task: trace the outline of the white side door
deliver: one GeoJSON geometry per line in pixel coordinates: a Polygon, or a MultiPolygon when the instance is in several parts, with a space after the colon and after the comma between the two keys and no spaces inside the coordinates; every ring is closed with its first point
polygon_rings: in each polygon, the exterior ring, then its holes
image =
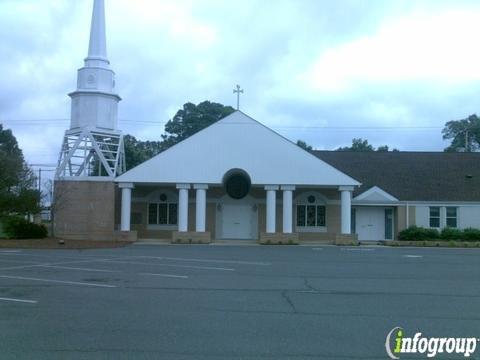
{"type": "Polygon", "coordinates": [[[356,223],[356,232],[358,236],[358,240],[369,240],[376,241],[385,239],[385,209],[377,207],[360,207],[355,209],[356,223]]]}

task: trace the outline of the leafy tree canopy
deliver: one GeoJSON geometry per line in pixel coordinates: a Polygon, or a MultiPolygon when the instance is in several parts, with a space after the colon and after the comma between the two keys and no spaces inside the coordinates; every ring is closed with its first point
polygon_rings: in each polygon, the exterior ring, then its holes
{"type": "Polygon", "coordinates": [[[208,101],[205,101],[196,105],[192,103],[188,103],[184,104],[182,109],[178,110],[174,117],[166,123],[165,128],[166,134],[162,135],[165,148],[167,148],[185,139],[208,126],[229,115],[235,111],[232,107],[208,101]]]}
{"type": "Polygon", "coordinates": [[[0,123],[0,216],[14,214],[18,214],[22,215],[30,213],[37,213],[39,210],[39,201],[40,195],[38,191],[34,189],[36,179],[33,172],[24,160],[23,153],[19,147],[16,139],[10,130],[5,130],[0,123]]]}
{"type": "Polygon", "coordinates": [[[151,158],[161,152],[223,118],[229,115],[235,111],[232,107],[209,101],[205,101],[196,105],[190,102],[183,105],[182,109],[178,110],[174,117],[165,124],[165,134],[162,135],[162,141],[141,141],[130,135],[126,135],[124,139],[125,143],[126,169],[128,170],[151,158]]]}
{"type": "Polygon", "coordinates": [[[128,170],[136,166],[153,157],[159,153],[164,150],[164,143],[161,141],[142,141],[138,140],[133,136],[127,134],[124,138],[124,142],[126,158],[126,166],[127,170],[128,170]]]}
{"type": "Polygon", "coordinates": [[[473,114],[464,119],[448,121],[445,125],[442,131],[443,139],[447,140],[451,140],[451,144],[444,150],[448,152],[472,152],[480,150],[480,118],[475,114],[473,114]]]}
{"type": "MultiPolygon", "coordinates": [[[[386,152],[390,151],[388,146],[387,145],[379,146],[376,150],[373,145],[369,144],[368,140],[360,138],[354,138],[352,141],[352,146],[348,147],[341,147],[336,149],[336,151],[345,151],[366,152],[371,152],[375,151],[382,152],[386,152]]],[[[400,150],[394,149],[390,150],[395,152],[400,150]]]]}
{"type": "Polygon", "coordinates": [[[297,140],[297,145],[304,149],[305,150],[309,151],[313,150],[313,147],[305,142],[306,141],[301,140],[297,140]]]}

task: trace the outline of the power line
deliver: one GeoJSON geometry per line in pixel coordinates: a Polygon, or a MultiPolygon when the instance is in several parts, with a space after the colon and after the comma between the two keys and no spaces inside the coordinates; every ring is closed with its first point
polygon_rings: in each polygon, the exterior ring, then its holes
{"type": "MultiPolygon", "coordinates": [[[[313,130],[432,130],[443,129],[443,126],[325,126],[303,125],[279,125],[271,124],[267,126],[277,129],[284,129],[313,130]]],[[[49,125],[53,127],[64,127],[64,124],[54,124],[57,122],[63,121],[67,122],[70,119],[39,119],[37,120],[4,120],[4,122],[13,125],[21,126],[42,125],[49,125]]],[[[120,119],[119,121],[123,123],[144,124],[149,124],[153,126],[163,126],[168,122],[160,122],[144,120],[132,120],[120,119]]],[[[227,124],[243,124],[240,122],[230,122],[227,124]]]]}

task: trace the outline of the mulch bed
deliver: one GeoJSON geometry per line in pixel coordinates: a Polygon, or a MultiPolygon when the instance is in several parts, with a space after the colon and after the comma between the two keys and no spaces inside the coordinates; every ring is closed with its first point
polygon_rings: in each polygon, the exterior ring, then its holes
{"type": "Polygon", "coordinates": [[[131,242],[123,241],[103,241],[81,240],[64,240],[64,244],[59,243],[60,239],[50,238],[44,239],[0,239],[0,248],[11,248],[34,249],[86,249],[109,248],[115,248],[127,246],[131,244],[131,242]]]}

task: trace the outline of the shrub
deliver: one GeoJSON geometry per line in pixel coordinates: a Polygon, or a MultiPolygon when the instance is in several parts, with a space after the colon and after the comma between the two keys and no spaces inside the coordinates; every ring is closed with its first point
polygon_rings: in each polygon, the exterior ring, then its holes
{"type": "Polygon", "coordinates": [[[462,240],[469,241],[480,241],[480,229],[471,228],[467,228],[463,230],[463,233],[462,240]]]}
{"type": "Polygon", "coordinates": [[[439,232],[435,229],[430,229],[414,226],[412,226],[404,230],[399,233],[399,240],[406,241],[411,241],[438,240],[440,236],[439,232]]]}
{"type": "Polygon", "coordinates": [[[47,228],[43,225],[32,223],[22,218],[18,217],[9,217],[3,220],[3,231],[8,238],[21,239],[38,239],[47,237],[48,233],[47,228]]]}
{"type": "Polygon", "coordinates": [[[442,230],[440,235],[442,240],[459,240],[464,238],[464,233],[462,230],[454,228],[451,228],[447,227],[442,230]]]}

